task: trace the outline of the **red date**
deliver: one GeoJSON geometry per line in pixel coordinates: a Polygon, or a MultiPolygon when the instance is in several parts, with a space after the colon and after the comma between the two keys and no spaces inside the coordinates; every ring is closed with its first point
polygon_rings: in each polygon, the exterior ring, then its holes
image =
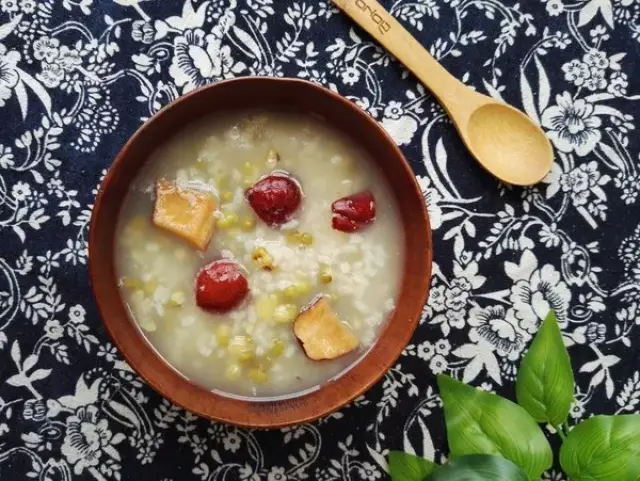
{"type": "Polygon", "coordinates": [[[239,305],[249,292],[248,282],[240,265],[232,261],[226,260],[219,260],[211,263],[204,267],[198,274],[195,285],[195,295],[197,305],[203,309],[220,312],[226,312],[231,310],[239,305]]]}
{"type": "Polygon", "coordinates": [[[334,229],[344,232],[350,233],[358,231],[370,224],[374,222],[376,215],[376,203],[373,194],[369,191],[364,191],[336,200],[332,205],[332,225],[334,229]]]}
{"type": "Polygon", "coordinates": [[[245,195],[248,202],[259,218],[271,227],[277,227],[283,225],[293,218],[300,207],[303,195],[301,188],[298,182],[288,175],[284,174],[272,174],[256,183],[254,186],[247,190],[245,195]]]}

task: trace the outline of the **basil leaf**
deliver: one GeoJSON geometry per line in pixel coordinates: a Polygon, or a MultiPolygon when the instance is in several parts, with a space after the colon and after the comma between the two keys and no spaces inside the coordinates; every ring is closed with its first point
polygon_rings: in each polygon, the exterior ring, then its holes
{"type": "Polygon", "coordinates": [[[423,481],[433,470],[437,468],[437,465],[426,459],[402,452],[398,451],[391,451],[389,454],[389,471],[392,481],[423,481]]]}
{"type": "Polygon", "coordinates": [[[519,404],[526,409],[535,420],[540,423],[549,423],[556,427],[561,425],[567,419],[573,398],[574,380],[570,359],[562,338],[562,334],[558,325],[555,313],[551,311],[542,324],[520,366],[516,381],[516,397],[519,404]]]}
{"type": "Polygon", "coordinates": [[[640,465],[637,461],[640,456],[640,415],[620,415],[618,416],[595,416],[580,423],[569,433],[560,450],[560,463],[564,471],[572,480],[607,481],[637,481],[640,477],[640,465]]]}
{"type": "Polygon", "coordinates": [[[553,457],[550,445],[536,421],[520,406],[497,395],[479,390],[441,374],[437,379],[444,409],[449,446],[452,457],[474,454],[486,454],[503,456],[522,468],[530,479],[538,479],[544,471],[551,466],[553,457]]]}
{"type": "Polygon", "coordinates": [[[510,461],[502,457],[485,455],[469,455],[453,459],[443,466],[437,469],[423,481],[529,481],[527,475],[516,465],[510,461]]]}

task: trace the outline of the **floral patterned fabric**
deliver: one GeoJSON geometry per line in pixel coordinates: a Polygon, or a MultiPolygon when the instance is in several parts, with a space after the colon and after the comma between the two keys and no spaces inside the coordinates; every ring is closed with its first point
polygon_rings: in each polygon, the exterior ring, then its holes
{"type": "MultiPolygon", "coordinates": [[[[415,79],[325,0],[0,0],[0,357],[0,479],[197,481],[222,480],[386,480],[385,453],[396,448],[438,460],[447,454],[442,414],[433,375],[444,372],[485,389],[511,394],[518,361],[549,308],[556,310],[577,374],[576,400],[571,413],[571,423],[592,413],[634,413],[640,398],[638,356],[640,283],[639,140],[633,136],[640,92],[631,82],[640,64],[640,0],[389,0],[382,3],[454,74],[479,90],[522,108],[546,130],[557,151],[552,173],[535,188],[517,189],[500,185],[471,160],[442,109],[415,79]],[[347,408],[313,424],[269,432],[245,430],[208,422],[170,404],[141,382],[120,357],[105,332],[92,299],[87,272],[87,227],[97,186],[118,149],[143,121],[181,94],[208,83],[243,75],[298,76],[324,85],[348,97],[380,121],[400,145],[415,170],[431,215],[435,248],[433,289],[417,332],[401,359],[375,388],[347,408]]],[[[546,479],[561,480],[557,470],[546,479]]]]}

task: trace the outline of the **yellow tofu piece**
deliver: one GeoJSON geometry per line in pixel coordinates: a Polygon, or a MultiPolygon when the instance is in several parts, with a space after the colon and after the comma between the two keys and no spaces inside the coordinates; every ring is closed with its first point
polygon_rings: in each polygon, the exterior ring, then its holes
{"type": "Polygon", "coordinates": [[[306,354],[311,360],[329,360],[338,358],[356,349],[359,345],[359,341],[339,320],[324,296],[299,314],[293,325],[294,333],[302,344],[306,354]]]}
{"type": "Polygon", "coordinates": [[[214,213],[216,205],[212,194],[192,189],[178,187],[175,183],[162,178],[156,184],[156,198],[153,215],[153,222],[155,226],[168,231],[182,238],[200,250],[206,250],[213,234],[215,222],[214,213]]]}

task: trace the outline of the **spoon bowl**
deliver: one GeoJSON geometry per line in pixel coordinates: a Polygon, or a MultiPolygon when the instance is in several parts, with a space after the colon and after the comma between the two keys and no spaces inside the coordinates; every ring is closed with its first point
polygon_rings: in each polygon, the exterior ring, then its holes
{"type": "Polygon", "coordinates": [[[485,169],[504,182],[523,186],[538,183],[550,171],[553,161],[553,150],[549,141],[540,127],[519,110],[473,90],[455,78],[421,46],[417,40],[375,0],[334,0],[332,1],[408,68],[426,86],[432,91],[449,115],[470,152],[485,169]]]}
{"type": "Polygon", "coordinates": [[[523,113],[509,105],[491,102],[479,107],[471,115],[463,138],[470,151],[486,169],[505,182],[516,185],[527,185],[541,181],[551,169],[553,160],[553,149],[544,132],[523,113]]]}

